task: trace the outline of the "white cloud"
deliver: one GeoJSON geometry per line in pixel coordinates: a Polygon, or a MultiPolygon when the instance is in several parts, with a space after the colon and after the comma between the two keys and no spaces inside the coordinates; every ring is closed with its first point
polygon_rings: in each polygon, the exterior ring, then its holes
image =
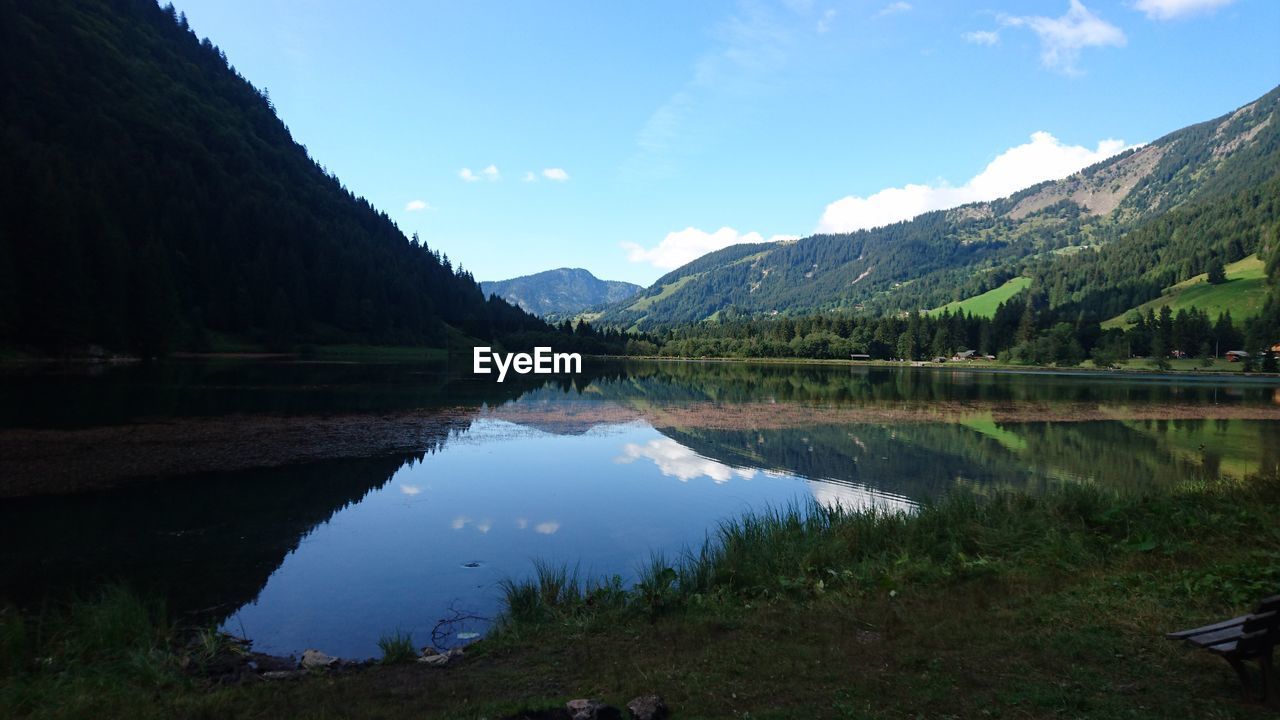
{"type": "Polygon", "coordinates": [[[838,14],[838,11],[834,9],[826,9],[816,25],[816,31],[819,33],[825,33],[829,31],[832,22],[838,14]]]}
{"type": "Polygon", "coordinates": [[[912,10],[913,6],[906,2],[899,1],[892,2],[885,6],[876,13],[875,17],[883,17],[906,12],[912,10]]]}
{"type": "Polygon", "coordinates": [[[410,484],[403,484],[399,486],[400,492],[411,497],[419,494],[423,491],[422,487],[410,484]]]}
{"type": "Polygon", "coordinates": [[[530,171],[526,171],[522,177],[523,182],[534,182],[538,179],[534,172],[530,171]]]}
{"type": "Polygon", "coordinates": [[[405,211],[411,212],[415,212],[433,209],[429,202],[419,199],[415,199],[406,204],[405,211]]]}
{"type": "Polygon", "coordinates": [[[1148,18],[1158,20],[1166,20],[1177,19],[1201,13],[1207,13],[1230,4],[1235,0],[1137,0],[1134,4],[1135,9],[1144,12],[1148,18]]]}
{"type": "MultiPolygon", "coordinates": [[[[683,230],[668,233],[658,245],[649,250],[634,242],[624,242],[620,244],[628,253],[628,260],[632,262],[646,262],[663,269],[674,269],[710,252],[736,244],[766,242],[765,238],[758,232],[740,233],[731,227],[723,227],[713,233],[709,233],[694,227],[688,227],[683,230]]],[[[798,237],[789,235],[773,235],[767,241],[771,242],[798,237]]]]}
{"type": "Polygon", "coordinates": [[[992,46],[999,43],[1000,37],[998,31],[971,31],[963,34],[962,36],[965,41],[975,44],[992,46]]]}
{"type": "Polygon", "coordinates": [[[481,180],[496,181],[501,178],[500,172],[496,166],[491,164],[478,173],[474,172],[468,167],[461,168],[458,173],[459,178],[467,182],[477,182],[481,180]]]}
{"type": "Polygon", "coordinates": [[[943,182],[934,185],[916,184],[884,189],[867,197],[848,196],[827,205],[818,227],[819,232],[847,232],[880,226],[909,219],[927,211],[945,209],[972,202],[994,200],[1042,181],[1063,178],[1081,169],[1127,149],[1124,141],[1111,139],[1100,141],[1095,149],[1079,146],[1065,145],[1048,132],[1032,133],[1030,142],[1010,148],[996,157],[978,174],[961,186],[953,186],[943,182]]]}
{"type": "Polygon", "coordinates": [[[1097,17],[1078,0],[1071,0],[1066,14],[1057,18],[1038,16],[1005,16],[1000,19],[1005,26],[1030,28],[1039,37],[1041,45],[1041,60],[1046,67],[1070,75],[1080,74],[1077,64],[1082,48],[1107,46],[1122,47],[1127,43],[1127,38],[1119,28],[1097,17]]]}
{"type": "Polygon", "coordinates": [[[534,526],[534,531],[539,534],[550,535],[555,533],[559,530],[560,526],[559,522],[550,521],[541,523],[534,526]]]}
{"type": "Polygon", "coordinates": [[[560,182],[564,182],[569,180],[569,175],[563,168],[545,168],[541,173],[543,177],[549,180],[560,182]]]}
{"type": "Polygon", "coordinates": [[[472,522],[472,518],[465,516],[457,516],[451,523],[451,528],[455,530],[461,530],[468,524],[472,522]]]}
{"type": "Polygon", "coordinates": [[[750,468],[735,468],[699,455],[692,450],[668,438],[662,438],[648,442],[643,446],[633,443],[627,443],[623,448],[623,454],[614,460],[621,464],[629,464],[639,459],[650,459],[663,475],[676,478],[683,482],[705,476],[720,484],[727,482],[735,476],[744,479],[752,479],[758,471],[750,468]]]}

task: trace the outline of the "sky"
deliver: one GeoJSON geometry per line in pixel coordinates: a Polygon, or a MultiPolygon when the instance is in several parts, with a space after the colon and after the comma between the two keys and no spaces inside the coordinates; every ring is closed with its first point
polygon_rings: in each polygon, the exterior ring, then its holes
{"type": "Polygon", "coordinates": [[[1228,113],[1280,84],[1280,3],[1273,0],[778,0],[649,0],[636,2],[489,0],[356,3],[333,0],[174,0],[197,34],[211,39],[247,79],[268,91],[282,119],[315,159],[400,225],[484,280],[504,279],[558,267],[584,267],[600,277],[646,284],[697,256],[736,242],[758,242],[877,226],[935,209],[999,197],[1041,180],[1059,177],[1189,124],[1228,113]]]}

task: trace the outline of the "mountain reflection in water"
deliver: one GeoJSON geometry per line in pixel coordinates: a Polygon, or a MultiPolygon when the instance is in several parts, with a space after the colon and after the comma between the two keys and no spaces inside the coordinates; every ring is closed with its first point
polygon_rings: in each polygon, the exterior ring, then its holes
{"type": "Polygon", "coordinates": [[[535,558],[576,565],[585,574],[630,576],[652,551],[675,553],[702,542],[720,521],[751,509],[806,501],[901,510],[959,487],[1037,491],[1062,482],[1087,482],[1133,491],[1173,483],[1277,471],[1280,466],[1280,422],[1270,384],[964,373],[835,367],[633,363],[599,366],[584,376],[502,387],[415,368],[289,365],[166,369],[103,377],[25,378],[0,381],[9,432],[49,432],[199,418],[274,417],[306,427],[309,417],[372,414],[398,438],[379,452],[379,436],[360,438],[361,457],[325,457],[299,464],[182,474],[92,492],[0,500],[2,595],[23,604],[116,579],[167,595],[173,608],[250,637],[264,651],[296,652],[310,646],[351,657],[374,655],[379,635],[400,628],[423,642],[451,608],[491,616],[498,611],[498,581],[529,573],[535,558]],[[83,414],[69,404],[24,417],[9,400],[69,397],[73,390],[92,400],[83,414]]]}

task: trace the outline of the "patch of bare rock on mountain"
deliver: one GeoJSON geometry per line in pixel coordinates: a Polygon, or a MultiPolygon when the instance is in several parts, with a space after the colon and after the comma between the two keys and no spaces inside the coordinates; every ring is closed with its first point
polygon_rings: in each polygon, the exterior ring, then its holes
{"type": "Polygon", "coordinates": [[[1021,200],[1008,214],[1011,219],[1020,219],[1051,206],[1063,200],[1070,200],[1091,215],[1106,215],[1113,211],[1136,186],[1152,172],[1166,151],[1166,147],[1150,145],[1136,151],[1124,159],[1099,169],[1087,176],[1082,173],[1077,173],[1021,200]]]}

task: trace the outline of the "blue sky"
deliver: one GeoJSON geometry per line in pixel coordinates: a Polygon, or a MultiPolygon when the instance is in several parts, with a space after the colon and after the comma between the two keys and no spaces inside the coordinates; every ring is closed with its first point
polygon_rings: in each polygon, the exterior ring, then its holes
{"type": "Polygon", "coordinates": [[[1280,84],[1280,3],[1269,0],[1058,0],[1007,2],[923,0],[553,2],[497,1],[364,3],[311,0],[174,0],[199,35],[210,37],[253,84],[267,89],[292,134],[349,187],[485,281],[563,266],[585,267],[601,277],[647,284],[683,261],[735,241],[779,238],[882,224],[925,210],[1007,193],[1041,179],[1063,175],[1126,147],[1229,111],[1280,84]]]}

